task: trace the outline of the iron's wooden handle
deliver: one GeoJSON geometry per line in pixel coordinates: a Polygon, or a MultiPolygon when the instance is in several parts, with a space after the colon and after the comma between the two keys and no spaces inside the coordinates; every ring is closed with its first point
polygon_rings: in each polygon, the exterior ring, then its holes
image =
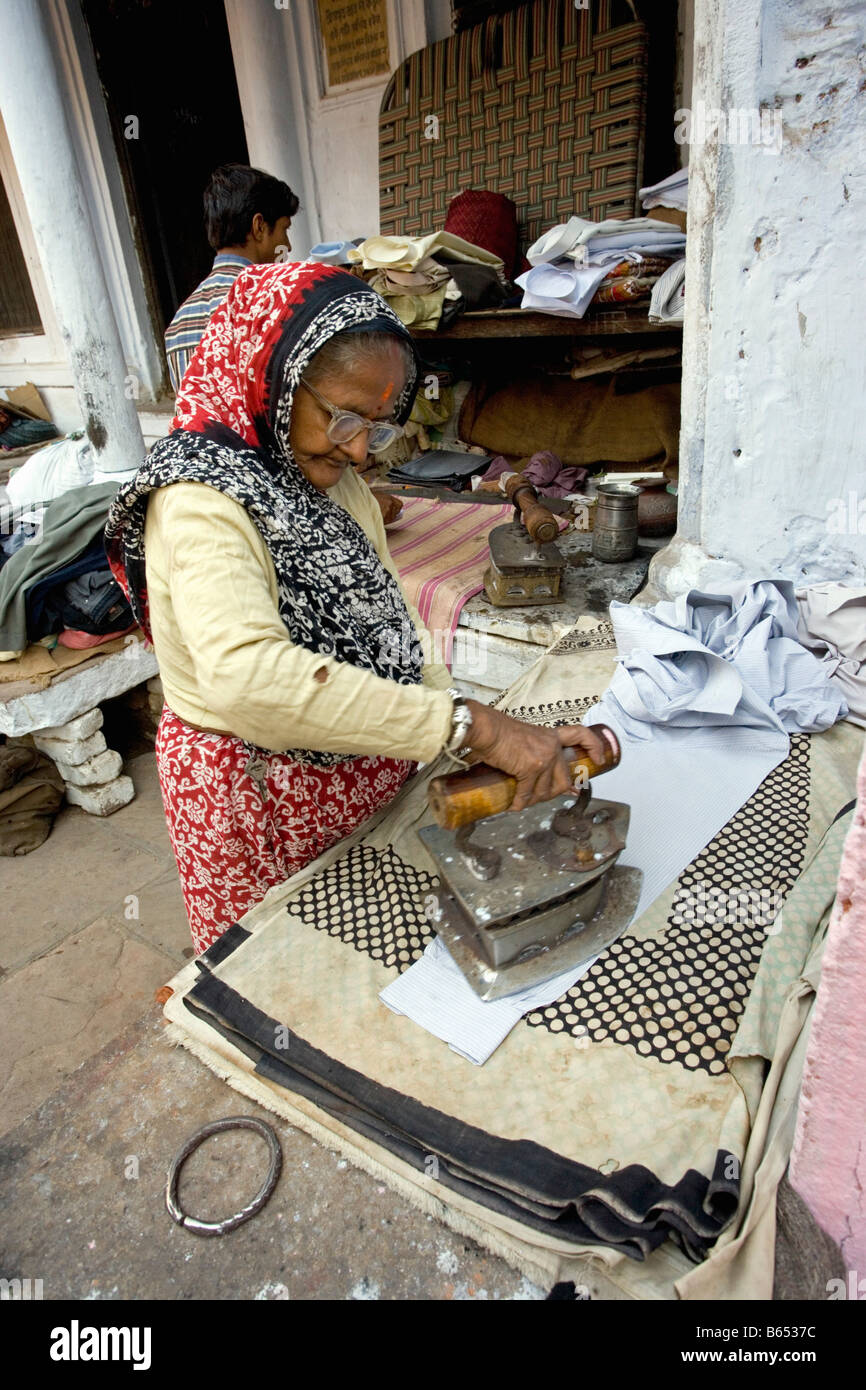
{"type": "Polygon", "coordinates": [[[506,480],[505,491],[510,500],[520,509],[528,534],[534,543],[541,544],[555,541],[559,533],[558,523],[554,515],[539,502],[537,493],[531,485],[523,481],[518,474],[506,480]]]}
{"type": "MultiPolygon", "coordinates": [[[[433,779],[428,788],[429,805],[438,824],[444,829],[453,829],[508,810],[515,796],[517,785],[516,778],[482,763],[468,769],[433,779]]],[[[607,757],[600,765],[586,752],[573,748],[564,750],[572,779],[576,780],[581,772],[586,781],[616,766],[620,760],[619,744],[613,731],[603,724],[589,726],[604,742],[607,757]]]]}
{"type": "Polygon", "coordinates": [[[559,528],[555,518],[547,509],[537,502],[523,503],[524,493],[521,492],[518,496],[525,525],[532,540],[537,544],[542,544],[555,541],[559,532],[559,528]]]}

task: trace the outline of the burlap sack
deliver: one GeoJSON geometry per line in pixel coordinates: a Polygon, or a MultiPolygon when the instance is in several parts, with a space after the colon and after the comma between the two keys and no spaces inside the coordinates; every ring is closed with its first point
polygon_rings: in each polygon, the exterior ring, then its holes
{"type": "Polygon", "coordinates": [[[63,800],[64,786],[62,778],[50,759],[25,745],[6,745],[0,748],[0,855],[7,857],[26,854],[39,847],[49,835],[56,814],[63,800]]]}

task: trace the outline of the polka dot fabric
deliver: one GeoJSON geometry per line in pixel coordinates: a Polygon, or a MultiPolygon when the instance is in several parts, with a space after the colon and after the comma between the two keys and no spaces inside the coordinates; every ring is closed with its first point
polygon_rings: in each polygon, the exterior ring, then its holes
{"type": "Polygon", "coordinates": [[[578,1045],[611,1040],[664,1063],[675,1063],[715,1075],[726,1069],[726,1057],[747,1001],[769,929],[803,864],[808,824],[809,736],[795,735],[788,758],[771,773],[743,807],[680,876],[663,940],[639,940],[627,934],[608,949],[592,969],[556,1004],[527,1016],[528,1025],[571,1034],[578,1045]]]}
{"type": "Polygon", "coordinates": [[[356,846],[300,892],[292,907],[319,929],[388,966],[396,965],[401,973],[422,955],[433,934],[425,914],[425,900],[438,884],[435,878],[405,862],[390,847],[378,852],[369,846],[356,846]]]}

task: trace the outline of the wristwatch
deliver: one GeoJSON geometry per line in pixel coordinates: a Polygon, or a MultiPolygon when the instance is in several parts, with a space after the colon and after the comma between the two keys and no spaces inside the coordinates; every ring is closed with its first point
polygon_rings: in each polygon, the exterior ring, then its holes
{"type": "Polygon", "coordinates": [[[452,723],[450,736],[445,746],[447,751],[455,754],[464,749],[469,737],[473,722],[472,714],[467,703],[458,690],[451,688],[447,693],[451,696],[453,703],[452,723]]]}

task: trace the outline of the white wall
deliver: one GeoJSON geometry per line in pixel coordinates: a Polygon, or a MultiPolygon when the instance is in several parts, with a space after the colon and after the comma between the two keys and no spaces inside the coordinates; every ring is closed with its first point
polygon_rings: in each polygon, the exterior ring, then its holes
{"type": "Polygon", "coordinates": [[[779,574],[803,583],[835,579],[857,584],[866,581],[866,353],[863,349],[866,304],[858,262],[866,234],[866,165],[864,161],[862,73],[858,57],[866,43],[866,6],[856,0],[816,8],[813,0],[696,0],[693,107],[766,108],[781,132],[778,150],[714,140],[691,145],[679,532],[675,542],[657,557],[650,572],[656,592],[671,594],[715,576],[779,574]]]}
{"type": "Polygon", "coordinates": [[[379,230],[378,177],[378,114],[385,81],[354,96],[335,100],[312,97],[306,103],[314,193],[321,239],[327,241],[347,239],[374,234],[379,230]]]}
{"type": "MultiPolygon", "coordinates": [[[[694,28],[694,16],[695,0],[678,0],[677,35],[676,107],[690,107],[693,78],[694,28]]],[[[688,145],[679,146],[681,168],[688,164],[688,145]]]]}
{"type": "MultiPolygon", "coordinates": [[[[80,189],[94,233],[130,382],[142,403],[151,402],[160,395],[164,370],[160,346],[151,318],[128,213],[122,179],[90,41],[77,0],[42,0],[57,73],[64,92],[64,108],[75,150],[80,189]]],[[[37,386],[57,428],[63,433],[82,427],[82,418],[61,333],[58,329],[41,259],[45,248],[37,245],[28,215],[26,190],[21,187],[0,120],[0,164],[45,332],[41,334],[0,340],[0,391],[31,381],[37,386]]],[[[28,93],[35,117],[40,112],[39,91],[28,93]]],[[[50,131],[44,130],[46,150],[50,150],[50,131]]]]}
{"type": "MultiPolygon", "coordinates": [[[[277,8],[272,0],[225,0],[228,23],[251,162],[285,179],[301,197],[302,209],[292,228],[292,252],[302,257],[317,240],[350,239],[375,233],[379,226],[378,181],[378,112],[389,75],[353,84],[336,92],[327,92],[314,0],[292,0],[288,6],[277,8]]],[[[387,0],[392,70],[410,53],[450,34],[450,0],[387,0]]]]}

